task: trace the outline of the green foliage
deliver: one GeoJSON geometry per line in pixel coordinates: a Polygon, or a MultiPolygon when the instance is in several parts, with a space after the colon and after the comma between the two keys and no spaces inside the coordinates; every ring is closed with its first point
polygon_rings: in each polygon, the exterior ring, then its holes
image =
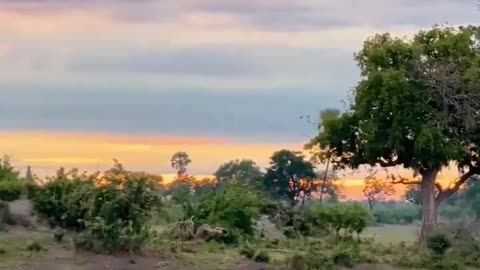
{"type": "Polygon", "coordinates": [[[65,173],[63,169],[60,169],[55,177],[43,186],[38,188],[33,199],[34,210],[41,215],[48,218],[50,224],[67,228],[74,228],[78,230],[84,228],[84,221],[90,206],[90,200],[96,185],[90,175],[80,174],[75,170],[65,173]]]}
{"type": "Polygon", "coordinates": [[[313,250],[309,250],[306,254],[296,254],[290,258],[287,262],[289,269],[296,270],[329,270],[334,269],[334,264],[330,256],[324,253],[317,251],[313,250]]]}
{"type": "Polygon", "coordinates": [[[35,252],[39,252],[45,250],[45,248],[40,244],[37,241],[31,240],[27,243],[26,250],[28,251],[35,252]]]}
{"type": "Polygon", "coordinates": [[[19,199],[22,193],[24,192],[25,188],[25,184],[24,182],[17,179],[18,180],[6,180],[0,181],[0,200],[7,201],[11,201],[19,199]]]}
{"type": "Polygon", "coordinates": [[[336,204],[332,206],[328,206],[324,207],[320,205],[311,209],[311,213],[312,217],[316,218],[318,224],[325,224],[334,231],[337,237],[340,237],[340,232],[343,231],[345,236],[346,236],[352,233],[360,234],[365,229],[369,222],[371,217],[370,217],[369,213],[365,208],[358,204],[336,204]]]}
{"type": "Polygon", "coordinates": [[[19,199],[21,195],[25,190],[25,181],[19,177],[19,173],[11,164],[10,160],[10,156],[6,155],[0,160],[0,200],[7,201],[11,201],[19,199]]]}
{"type": "Polygon", "coordinates": [[[452,242],[451,241],[445,234],[438,233],[432,235],[427,238],[427,246],[434,254],[439,256],[443,256],[448,249],[452,246],[452,242]]]}
{"type": "Polygon", "coordinates": [[[19,180],[19,173],[11,164],[11,157],[8,155],[4,155],[0,160],[0,181],[14,181],[19,180]]]}
{"type": "Polygon", "coordinates": [[[147,224],[147,220],[150,216],[152,212],[159,204],[154,185],[150,180],[143,176],[138,176],[134,174],[125,173],[125,180],[119,184],[113,181],[105,185],[96,188],[90,198],[89,204],[90,208],[86,214],[85,234],[89,238],[102,241],[102,249],[110,252],[122,250],[127,251],[140,249],[150,235],[150,230],[147,224]]]}
{"type": "Polygon", "coordinates": [[[258,217],[263,207],[267,204],[267,200],[257,192],[240,185],[234,184],[225,187],[215,193],[212,193],[202,198],[198,204],[194,212],[194,217],[197,224],[206,224],[217,225],[225,228],[229,231],[231,239],[228,241],[237,241],[240,236],[252,237],[254,234],[254,227],[253,218],[258,217]]]}
{"type": "Polygon", "coordinates": [[[253,259],[255,256],[256,252],[255,248],[250,245],[244,245],[240,250],[240,254],[244,256],[249,259],[253,259]]]}
{"type": "MultiPolygon", "coordinates": [[[[355,57],[361,72],[362,78],[354,90],[349,110],[338,117],[320,124],[318,136],[309,143],[323,150],[327,150],[335,168],[357,168],[361,165],[365,165],[389,167],[402,166],[413,170],[422,176],[422,181],[434,182],[437,173],[444,167],[456,162],[460,171],[465,172],[465,177],[458,181],[456,187],[440,194],[447,197],[458,190],[462,183],[480,171],[480,117],[478,104],[480,104],[480,65],[479,28],[471,26],[457,28],[435,26],[427,31],[420,31],[411,39],[392,37],[389,33],[378,34],[364,42],[363,48],[355,57]]],[[[423,185],[423,193],[433,197],[436,195],[433,185],[423,185]]],[[[435,209],[425,204],[424,215],[428,215],[435,209]]]]}
{"type": "Polygon", "coordinates": [[[335,265],[339,265],[349,267],[353,267],[354,263],[356,263],[357,257],[359,256],[358,254],[358,250],[354,247],[350,245],[338,245],[334,250],[332,256],[332,260],[335,265]]]}
{"type": "Polygon", "coordinates": [[[97,174],[89,175],[84,174],[79,175],[76,170],[66,173],[62,169],[58,171],[57,176],[48,183],[37,190],[33,199],[34,207],[36,211],[50,220],[52,224],[67,228],[74,228],[81,232],[76,239],[76,246],[80,248],[111,252],[120,251],[133,251],[141,248],[151,235],[147,220],[160,202],[157,194],[155,177],[142,173],[135,173],[124,170],[120,163],[116,163],[112,169],[104,173],[101,177],[97,174]]]}
{"type": "Polygon", "coordinates": [[[12,225],[14,224],[14,220],[13,222],[10,212],[9,205],[7,202],[0,201],[0,230],[4,229],[4,226],[7,225],[12,225]]]}
{"type": "Polygon", "coordinates": [[[410,224],[415,221],[421,219],[421,210],[418,206],[409,204],[399,203],[388,203],[390,204],[382,203],[378,203],[374,208],[372,214],[374,218],[376,223],[385,224],[410,224]]]}
{"type": "Polygon", "coordinates": [[[306,193],[307,195],[316,188],[315,182],[313,181],[316,176],[313,164],[305,159],[300,153],[287,150],[281,150],[276,152],[275,152],[271,158],[270,165],[264,177],[264,185],[266,189],[273,197],[281,199],[287,199],[295,205],[299,201],[301,193],[306,193]]]}

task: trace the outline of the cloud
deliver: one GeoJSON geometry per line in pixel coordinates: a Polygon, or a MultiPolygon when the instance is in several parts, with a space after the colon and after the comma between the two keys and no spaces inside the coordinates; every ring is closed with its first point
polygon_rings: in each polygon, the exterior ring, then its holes
{"type": "Polygon", "coordinates": [[[329,1],[308,0],[290,1],[286,0],[242,1],[216,0],[142,1],[112,0],[98,1],[50,0],[40,1],[28,0],[14,1],[0,0],[0,85],[0,118],[3,130],[42,130],[122,133],[126,134],[215,135],[248,141],[282,140],[289,141],[306,140],[315,129],[299,119],[300,115],[309,114],[315,117],[322,108],[339,106],[359,77],[352,55],[367,37],[378,32],[390,31],[395,35],[410,35],[433,23],[477,23],[479,15],[472,1],[415,1],[411,0],[389,1],[374,0],[358,1],[349,0],[329,1]]]}
{"type": "Polygon", "coordinates": [[[300,141],[308,139],[314,132],[315,128],[310,124],[300,119],[300,115],[309,114],[315,116],[323,106],[339,104],[342,94],[323,93],[300,89],[276,89],[271,92],[246,92],[214,93],[206,91],[192,90],[152,92],[142,91],[129,92],[119,91],[104,91],[97,89],[88,91],[80,87],[76,89],[57,91],[33,91],[27,93],[13,89],[6,94],[8,98],[0,100],[0,120],[2,124],[2,130],[45,130],[131,134],[145,135],[152,134],[176,136],[187,134],[206,137],[219,136],[240,141],[300,141]]]}
{"type": "Polygon", "coordinates": [[[0,2],[2,10],[31,15],[41,15],[67,13],[80,10],[91,11],[101,11],[117,21],[131,23],[166,22],[180,22],[191,15],[206,14],[212,16],[220,15],[233,17],[237,22],[251,25],[255,28],[273,31],[309,31],[326,27],[340,27],[356,25],[382,26],[403,25],[420,25],[424,27],[436,23],[473,23],[479,20],[475,2],[470,0],[453,1],[443,0],[435,1],[431,0],[425,1],[403,0],[398,1],[368,0],[364,1],[344,0],[334,1],[320,0],[302,0],[296,1],[280,0],[246,1],[212,0],[194,1],[196,0],[158,1],[147,0],[141,1],[116,1],[112,0],[98,1],[89,0],[85,1],[59,0],[36,1],[32,0],[16,1],[4,0],[0,2]]]}
{"type": "Polygon", "coordinates": [[[216,76],[239,76],[256,74],[260,75],[262,71],[259,65],[255,65],[256,61],[252,57],[246,50],[231,48],[212,47],[181,49],[147,50],[132,49],[126,54],[120,50],[112,53],[104,52],[99,53],[92,52],[77,55],[69,61],[68,68],[74,71],[110,71],[133,72],[185,75],[216,76]]]}

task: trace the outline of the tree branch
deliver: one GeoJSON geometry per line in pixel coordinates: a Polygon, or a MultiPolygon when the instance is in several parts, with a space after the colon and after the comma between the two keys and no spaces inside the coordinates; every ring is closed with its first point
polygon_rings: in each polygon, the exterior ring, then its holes
{"type": "Polygon", "coordinates": [[[435,186],[440,194],[441,193],[443,192],[443,188],[442,187],[439,183],[435,183],[435,186]]]}
{"type": "Polygon", "coordinates": [[[409,180],[405,178],[401,178],[397,180],[395,179],[394,178],[391,182],[392,184],[396,184],[413,185],[420,185],[421,183],[421,181],[417,180],[409,180]]]}
{"type": "Polygon", "coordinates": [[[393,167],[401,164],[401,163],[398,159],[396,160],[390,161],[386,161],[379,159],[378,162],[381,167],[393,167]]]}
{"type": "Polygon", "coordinates": [[[454,186],[444,190],[440,191],[437,197],[437,199],[441,200],[449,197],[459,190],[464,183],[469,180],[472,176],[477,174],[480,172],[480,168],[471,168],[465,173],[455,182],[454,186]]]}

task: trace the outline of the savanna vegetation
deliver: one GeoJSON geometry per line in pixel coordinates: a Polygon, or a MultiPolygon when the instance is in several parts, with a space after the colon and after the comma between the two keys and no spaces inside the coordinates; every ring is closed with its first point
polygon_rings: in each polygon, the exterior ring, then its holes
{"type": "Polygon", "coordinates": [[[416,269],[480,269],[479,217],[480,187],[476,177],[480,172],[479,161],[480,33],[478,28],[469,26],[456,28],[436,26],[409,39],[380,34],[365,41],[363,49],[355,55],[363,78],[353,89],[351,103],[346,111],[328,110],[321,114],[318,135],[305,145],[311,154],[307,157],[300,152],[282,149],[273,153],[267,168],[260,168],[252,159],[233,160],[220,165],[211,178],[199,179],[189,173],[188,167],[193,161],[186,152],[174,153],[170,164],[177,173],[173,182],[166,182],[161,176],[129,170],[115,160],[111,169],[101,172],[82,172],[60,168],[54,176],[41,179],[30,176],[22,178],[7,156],[0,160],[0,227],[6,235],[20,226],[30,233],[23,234],[29,241],[22,246],[12,246],[13,239],[0,237],[0,269],[32,269],[14,263],[20,260],[41,260],[50,252],[73,251],[77,253],[136,258],[126,262],[133,269],[338,269],[358,266],[416,269]],[[336,182],[336,171],[348,168],[355,169],[366,165],[370,173],[365,179],[364,201],[353,202],[342,199],[341,188],[336,182]],[[448,166],[456,166],[461,174],[446,187],[437,181],[437,174],[448,166]],[[391,174],[381,175],[379,168],[389,168],[400,165],[413,171],[413,177],[409,179],[391,174]],[[410,184],[401,201],[388,200],[396,191],[393,185],[410,184]],[[18,201],[32,205],[32,211],[26,215],[18,215],[18,201]],[[414,228],[409,236],[403,236],[397,228],[414,228]],[[50,236],[50,240],[34,238],[38,230],[50,236]],[[156,263],[140,265],[147,256],[156,263]]]}

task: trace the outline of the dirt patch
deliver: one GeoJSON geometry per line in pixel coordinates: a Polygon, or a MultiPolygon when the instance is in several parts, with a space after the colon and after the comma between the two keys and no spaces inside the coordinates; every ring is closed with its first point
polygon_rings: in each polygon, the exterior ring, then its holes
{"type": "Polygon", "coordinates": [[[124,256],[111,256],[92,254],[76,254],[64,256],[62,254],[54,257],[49,257],[33,262],[25,263],[15,268],[17,270],[138,270],[142,269],[149,270],[162,270],[179,269],[179,267],[171,264],[169,262],[152,257],[124,256]]]}

